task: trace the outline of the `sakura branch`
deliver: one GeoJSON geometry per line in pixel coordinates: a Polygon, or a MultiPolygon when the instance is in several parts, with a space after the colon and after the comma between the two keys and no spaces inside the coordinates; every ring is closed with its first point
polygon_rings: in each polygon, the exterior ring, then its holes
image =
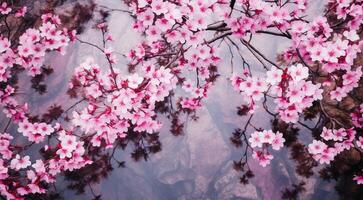
{"type": "MultiPolygon", "coordinates": [[[[297,123],[304,124],[298,120],[303,112],[317,102],[321,105],[321,111],[328,124],[351,130],[357,128],[348,124],[344,124],[326,109],[328,101],[340,102],[350,96],[354,89],[358,87],[362,71],[354,62],[361,50],[362,43],[358,34],[361,18],[361,2],[351,1],[329,1],[325,15],[329,15],[329,19],[325,16],[319,16],[310,21],[306,20],[306,10],[308,6],[308,1],[302,0],[291,2],[249,0],[251,1],[199,1],[187,2],[149,1],[127,1],[136,17],[134,28],[139,31],[146,34],[146,40],[141,44],[153,49],[156,44],[162,43],[166,46],[181,45],[185,59],[180,58],[179,65],[175,66],[178,70],[185,70],[194,71],[195,67],[198,74],[208,62],[208,57],[219,57],[215,53],[218,46],[213,45],[215,41],[230,37],[238,39],[258,60],[267,71],[266,76],[258,77],[252,76],[251,72],[244,70],[242,75],[233,74],[231,80],[235,89],[241,93],[248,106],[251,114],[257,110],[259,102],[266,96],[273,98],[276,105],[275,110],[279,119],[287,123],[297,123]],[[281,55],[281,62],[287,65],[279,65],[265,56],[250,43],[253,34],[266,34],[277,37],[283,37],[292,41],[290,46],[281,55]],[[339,23],[333,24],[332,17],[339,23]],[[268,69],[267,64],[273,66],[268,69]]],[[[141,52],[136,51],[131,54],[132,59],[142,66],[141,58],[147,48],[143,48],[141,52]]],[[[189,102],[187,98],[183,98],[182,107],[193,109],[200,107],[200,103],[189,102]]],[[[195,82],[198,88],[201,83],[198,77],[195,82]]],[[[356,137],[352,137],[348,140],[356,141],[356,137]]],[[[157,52],[164,49],[160,48],[152,51],[157,52]]],[[[228,39],[234,45],[233,39],[228,39]]],[[[267,108],[264,100],[263,107],[267,108]]],[[[347,113],[351,111],[342,109],[347,113]]],[[[189,81],[186,85],[192,85],[189,81]]],[[[268,113],[275,115],[272,111],[268,113]]]]}

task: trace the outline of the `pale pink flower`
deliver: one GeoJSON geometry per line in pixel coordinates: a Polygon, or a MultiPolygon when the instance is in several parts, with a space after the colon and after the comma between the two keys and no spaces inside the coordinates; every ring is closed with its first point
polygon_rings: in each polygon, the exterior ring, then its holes
{"type": "Polygon", "coordinates": [[[19,153],[18,155],[17,153],[16,157],[11,160],[10,166],[12,169],[19,170],[25,168],[26,168],[31,165],[30,158],[29,156],[20,157],[19,153]]]}
{"type": "Polygon", "coordinates": [[[272,66],[270,70],[266,72],[267,78],[266,77],[266,82],[272,85],[274,85],[280,82],[282,77],[283,72],[281,71],[283,70],[278,69],[274,66],[272,66]]]}
{"type": "Polygon", "coordinates": [[[128,76],[128,86],[133,89],[137,88],[143,81],[144,78],[138,75],[138,74],[134,74],[130,76],[128,76]]]}
{"type": "Polygon", "coordinates": [[[328,146],[324,143],[320,141],[315,140],[314,139],[312,143],[308,145],[308,149],[309,153],[314,154],[319,154],[323,153],[323,152],[327,147],[328,146]]]}
{"type": "Polygon", "coordinates": [[[276,132],[274,139],[271,144],[272,145],[272,149],[277,150],[278,150],[283,147],[285,140],[283,137],[283,134],[279,132],[276,132]]]}

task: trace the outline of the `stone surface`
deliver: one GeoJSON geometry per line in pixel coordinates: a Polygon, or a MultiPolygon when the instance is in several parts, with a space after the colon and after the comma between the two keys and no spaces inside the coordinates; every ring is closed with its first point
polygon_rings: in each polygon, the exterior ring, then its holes
{"type": "Polygon", "coordinates": [[[215,192],[217,195],[218,199],[238,199],[238,198],[255,200],[259,199],[259,196],[256,187],[250,183],[245,185],[239,183],[239,178],[237,178],[241,175],[235,170],[234,170],[232,166],[233,162],[228,162],[228,164],[224,167],[223,168],[221,172],[223,175],[215,182],[214,186],[215,192]]]}

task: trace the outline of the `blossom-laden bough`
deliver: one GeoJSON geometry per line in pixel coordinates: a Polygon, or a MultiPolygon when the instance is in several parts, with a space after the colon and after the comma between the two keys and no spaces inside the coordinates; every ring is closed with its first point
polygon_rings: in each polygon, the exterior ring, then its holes
{"type": "MultiPolygon", "coordinates": [[[[362,117],[361,109],[362,103],[361,84],[362,70],[360,58],[363,45],[360,35],[362,30],[362,2],[350,0],[327,1],[325,12],[309,21],[305,15],[309,4],[308,0],[284,1],[239,0],[233,1],[218,0],[202,1],[127,1],[136,19],[134,28],[144,34],[146,38],[129,56],[133,64],[142,67],[152,60],[168,58],[167,67],[171,66],[178,75],[187,72],[195,72],[196,79],[193,84],[191,80],[185,80],[182,84],[185,91],[191,93],[191,97],[181,97],[181,107],[193,110],[200,106],[200,101],[207,96],[201,96],[201,89],[205,95],[211,84],[210,66],[218,65],[220,59],[218,49],[222,43],[226,43],[230,49],[234,48],[239,52],[242,45],[253,54],[267,72],[265,76],[253,75],[251,67],[240,53],[243,71],[241,75],[233,74],[231,80],[233,87],[241,93],[246,103],[244,109],[252,115],[261,103],[268,113],[283,122],[291,124],[298,123],[310,128],[299,121],[303,112],[318,104],[323,119],[318,122],[322,135],[317,137],[309,147],[309,152],[317,162],[329,164],[338,155],[353,148],[363,153],[360,144],[362,117]],[[278,64],[263,55],[251,42],[252,37],[259,34],[270,35],[291,40],[291,45],[280,55],[278,64]],[[344,112],[349,117],[339,117],[330,111],[333,104],[339,112],[344,112]],[[265,102],[267,98],[272,99],[276,106],[274,111],[270,110],[265,102]],[[323,137],[328,127],[333,137],[323,137]],[[350,100],[349,108],[340,106],[350,100]],[[169,60],[176,62],[173,66],[169,60]]],[[[268,146],[273,144],[274,139],[283,142],[280,133],[256,130],[249,140],[244,139],[256,159],[265,167],[273,157],[268,151],[268,146]],[[256,150],[256,146],[264,150],[256,150]]],[[[355,180],[360,180],[362,172],[358,171],[355,180]]],[[[246,128],[238,136],[242,137],[246,128]]]]}
{"type": "MultiPolygon", "coordinates": [[[[362,127],[363,121],[361,52],[363,45],[361,38],[363,15],[363,3],[358,0],[329,0],[322,15],[307,21],[306,14],[309,0],[276,0],[272,1],[254,0],[178,0],[174,1],[154,0],[124,0],[130,9],[121,11],[128,13],[135,19],[133,28],[144,36],[143,40],[132,49],[127,56],[131,74],[126,76],[120,72],[115,51],[109,46],[113,39],[109,33],[106,21],[99,23],[96,28],[102,33],[102,46],[83,41],[74,31],[63,28],[59,17],[49,13],[42,15],[40,24],[23,31],[21,35],[13,34],[7,19],[23,18],[28,8],[2,3],[0,9],[2,23],[0,43],[0,79],[1,83],[0,102],[6,116],[10,119],[1,135],[0,194],[9,199],[22,199],[30,194],[47,192],[44,185],[54,183],[57,174],[89,166],[94,162],[94,157],[90,155],[91,149],[107,149],[124,145],[126,138],[137,137],[136,145],[144,145],[142,137],[146,137],[151,144],[157,140],[151,138],[159,131],[162,125],[155,116],[161,104],[167,100],[170,106],[176,105],[178,112],[169,113],[176,125],[172,130],[180,133],[181,126],[175,116],[182,112],[191,114],[200,108],[218,76],[217,70],[222,58],[219,52],[222,44],[226,44],[231,52],[234,47],[242,61],[242,72],[231,74],[230,79],[233,87],[239,92],[246,103],[240,111],[251,116],[242,130],[238,130],[233,137],[234,142],[245,141],[245,160],[240,166],[247,166],[248,151],[263,166],[268,165],[273,157],[269,149],[280,150],[290,137],[280,130],[261,130],[251,123],[252,116],[261,105],[268,114],[274,117],[276,123],[291,128],[297,123],[312,131],[319,130],[320,134],[313,134],[315,140],[301,151],[307,151],[314,160],[322,164],[331,164],[341,153],[355,150],[362,156],[363,138],[362,127]],[[29,76],[41,75],[45,54],[54,51],[64,54],[69,42],[79,42],[96,48],[107,59],[107,69],[101,67],[91,58],[78,66],[69,85],[69,95],[81,98],[77,103],[60,113],[72,112],[69,122],[60,120],[34,120],[28,110],[28,104],[17,102],[17,89],[12,76],[19,68],[26,70],[29,76]],[[286,48],[275,62],[262,54],[251,41],[255,35],[267,35],[291,40],[290,46],[286,48]],[[257,76],[240,51],[242,47],[247,49],[260,63],[266,74],[257,76]],[[314,129],[300,121],[308,110],[317,106],[320,116],[314,129]],[[28,140],[29,144],[17,145],[13,143],[14,134],[6,133],[10,123],[17,124],[19,132],[28,140]],[[33,145],[42,145],[43,159],[35,160],[24,152],[33,145]],[[273,112],[266,103],[267,98],[276,104],[273,112]],[[182,90],[182,95],[172,92],[179,86],[182,90]],[[257,130],[246,136],[247,129],[252,127],[257,130]],[[176,103],[171,102],[172,98],[177,98],[176,103]]],[[[362,160],[360,159],[354,179],[359,184],[363,184],[362,160]]],[[[253,177],[249,169],[244,177],[253,177]]]]}

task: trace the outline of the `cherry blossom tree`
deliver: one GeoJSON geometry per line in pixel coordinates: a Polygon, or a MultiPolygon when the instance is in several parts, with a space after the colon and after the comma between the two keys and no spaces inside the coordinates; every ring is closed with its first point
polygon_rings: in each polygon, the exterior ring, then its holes
{"type": "MultiPolygon", "coordinates": [[[[69,27],[61,21],[68,21],[66,17],[58,16],[53,10],[45,10],[29,24],[29,9],[20,3],[3,2],[0,7],[0,105],[8,120],[0,135],[0,194],[7,199],[22,199],[46,192],[60,174],[69,174],[89,168],[110,168],[112,159],[122,167],[123,163],[113,156],[117,149],[123,149],[130,143],[134,144],[133,157],[137,160],[141,158],[148,159],[148,154],[160,151],[160,143],[157,134],[163,125],[157,116],[164,113],[172,122],[171,132],[180,136],[183,126],[180,116],[188,116],[197,121],[196,112],[203,104],[219,75],[218,68],[231,67],[231,74],[227,77],[234,89],[245,103],[237,112],[248,119],[243,128],[236,131],[230,139],[234,144],[245,147],[242,159],[235,162],[235,168],[244,172],[240,182],[246,182],[254,175],[247,161],[250,157],[258,161],[262,167],[269,165],[273,157],[273,152],[285,147],[298,149],[299,155],[291,156],[300,164],[308,168],[297,172],[303,174],[319,164],[325,166],[334,165],[344,156],[359,155],[353,171],[355,184],[363,184],[363,120],[362,43],[363,2],[359,0],[326,0],[325,11],[309,18],[308,11],[310,1],[304,0],[124,0],[128,10],[99,7],[100,19],[96,20],[95,29],[101,34],[102,46],[81,39],[81,24],[88,19],[78,18],[79,22],[69,27]],[[97,50],[107,61],[107,66],[101,67],[94,58],[88,58],[77,66],[69,83],[68,95],[77,102],[68,108],[55,106],[40,118],[29,111],[29,105],[20,95],[16,76],[26,76],[32,78],[33,89],[44,92],[43,78],[53,71],[43,65],[46,55],[52,53],[66,54],[71,43],[78,43],[97,50]],[[113,49],[114,42],[107,23],[107,13],[115,11],[127,12],[134,20],[132,28],[144,37],[127,55],[129,75],[121,72],[117,54],[113,49]],[[273,61],[255,47],[251,39],[258,35],[283,38],[291,42],[273,61]],[[273,125],[271,129],[264,130],[251,122],[254,114],[262,111],[273,118],[273,125]],[[310,143],[301,144],[293,135],[297,125],[309,130],[313,138],[310,143]],[[222,66],[222,51],[225,47],[242,62],[236,64],[231,61],[231,66],[222,66]],[[246,56],[241,53],[242,48],[247,49],[260,64],[254,67],[246,61],[246,56]],[[29,154],[27,150],[37,146],[43,158],[29,154]],[[26,138],[26,143],[17,143],[17,137],[26,138]],[[10,125],[17,126],[17,132],[8,131],[10,125]],[[316,123],[313,128],[304,123],[309,120],[316,123]],[[263,74],[254,73],[255,67],[264,70],[263,74]],[[298,156],[305,156],[305,161],[298,156]]],[[[97,5],[92,5],[88,9],[94,12],[97,5]]],[[[294,185],[297,192],[301,185],[294,185]]],[[[90,18],[90,14],[81,13],[90,18]]]]}

